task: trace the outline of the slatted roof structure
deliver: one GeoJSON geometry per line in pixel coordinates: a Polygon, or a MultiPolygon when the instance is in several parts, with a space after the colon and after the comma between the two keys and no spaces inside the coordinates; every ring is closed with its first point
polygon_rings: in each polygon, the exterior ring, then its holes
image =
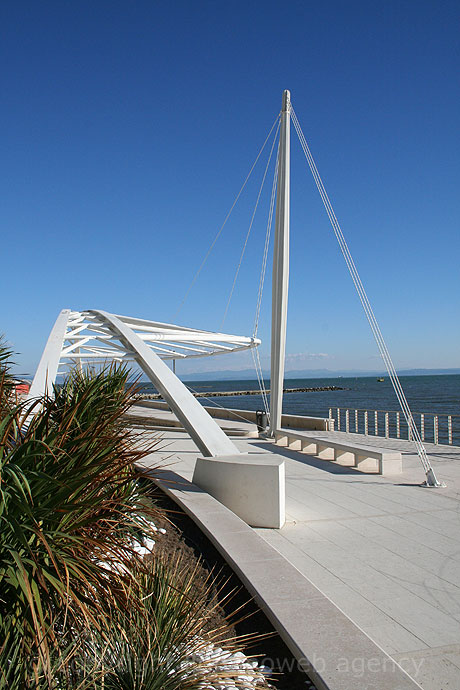
{"type": "Polygon", "coordinates": [[[164,361],[226,354],[257,347],[261,342],[258,338],[223,334],[126,316],[120,316],[100,310],[76,311],[64,308],[59,315],[49,337],[37,369],[28,397],[37,398],[47,392],[51,392],[57,376],[75,367],[83,368],[89,366],[95,367],[115,361],[136,363],[152,382],[182,422],[204,455],[210,456],[234,454],[238,450],[164,361]]]}
{"type": "MultiPolygon", "coordinates": [[[[240,351],[260,345],[258,338],[224,334],[126,316],[115,315],[119,320],[137,334],[144,343],[163,360],[172,360],[210,356],[240,351]]],[[[116,332],[101,312],[94,310],[86,311],[70,311],[60,355],[60,363],[59,373],[64,373],[69,366],[102,363],[108,360],[123,361],[131,361],[135,359],[134,352],[121,343],[116,332]]]]}

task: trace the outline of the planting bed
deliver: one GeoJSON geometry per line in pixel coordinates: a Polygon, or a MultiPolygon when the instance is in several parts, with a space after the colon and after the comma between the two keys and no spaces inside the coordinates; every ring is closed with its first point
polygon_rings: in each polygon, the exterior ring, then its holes
{"type": "Polygon", "coordinates": [[[247,645],[245,653],[259,663],[272,671],[269,680],[273,687],[282,690],[316,690],[306,673],[299,669],[296,660],[265,615],[258,607],[231,568],[208,539],[188,516],[168,497],[157,486],[152,491],[152,496],[159,507],[163,508],[167,513],[170,524],[160,525],[166,528],[166,535],[159,534],[154,550],[155,554],[167,556],[178,549],[185,553],[191,568],[196,568],[197,560],[201,563],[202,569],[197,571],[197,586],[204,586],[208,573],[211,573],[215,586],[212,596],[218,604],[215,611],[214,623],[218,624],[226,616],[232,618],[233,612],[239,610],[232,624],[237,635],[259,635],[263,638],[247,645]]]}

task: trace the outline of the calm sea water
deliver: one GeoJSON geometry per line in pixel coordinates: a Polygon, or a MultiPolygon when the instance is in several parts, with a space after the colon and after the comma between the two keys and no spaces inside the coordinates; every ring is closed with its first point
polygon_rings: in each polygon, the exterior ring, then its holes
{"type": "MultiPolygon", "coordinates": [[[[283,402],[283,412],[289,414],[297,414],[315,416],[327,416],[330,407],[338,407],[374,410],[398,410],[399,406],[390,381],[387,376],[383,382],[378,382],[377,377],[371,377],[308,379],[285,379],[285,388],[292,388],[334,386],[340,387],[345,390],[285,394],[283,402]]],[[[400,376],[402,386],[413,412],[460,415],[460,375],[432,375],[428,376],[400,376]]],[[[193,392],[257,390],[259,385],[256,380],[229,381],[191,381],[185,383],[193,392]]],[[[244,409],[263,409],[261,396],[252,396],[220,397],[201,400],[207,405],[213,405],[212,401],[226,407],[244,409]]],[[[144,384],[143,389],[147,392],[153,392],[152,384],[144,384]]]]}
{"type": "MultiPolygon", "coordinates": [[[[399,406],[389,378],[385,377],[384,382],[379,382],[375,376],[353,378],[315,379],[285,379],[285,388],[320,388],[324,386],[337,386],[344,390],[303,393],[285,393],[283,401],[283,413],[316,417],[329,417],[329,408],[333,409],[332,415],[336,422],[336,428],[346,431],[346,416],[342,410],[339,418],[334,408],[348,408],[352,410],[368,410],[399,411],[399,406]]],[[[439,443],[460,445],[460,374],[433,376],[401,376],[400,381],[414,416],[414,420],[424,440],[432,442],[437,438],[439,443]],[[452,415],[450,429],[447,415],[452,415]],[[423,427],[420,413],[424,413],[423,427]]],[[[386,419],[384,413],[366,415],[362,412],[350,412],[348,418],[349,430],[381,436],[386,435],[386,422],[391,438],[408,438],[408,428],[402,415],[389,414],[386,419]]],[[[243,410],[264,410],[261,395],[239,395],[210,398],[199,398],[204,405],[226,407],[243,410]]],[[[185,384],[194,392],[258,390],[257,381],[190,381],[185,384]]],[[[155,392],[151,384],[144,384],[144,392],[155,392]]]]}

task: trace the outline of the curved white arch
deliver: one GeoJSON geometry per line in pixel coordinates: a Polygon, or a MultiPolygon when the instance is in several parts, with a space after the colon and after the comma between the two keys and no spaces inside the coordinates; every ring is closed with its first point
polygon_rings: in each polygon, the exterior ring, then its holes
{"type": "Polygon", "coordinates": [[[81,312],[64,309],[59,315],[49,337],[36,372],[28,397],[35,398],[52,389],[57,375],[70,367],[104,363],[110,360],[136,362],[162,395],[205,457],[238,454],[235,446],[186,387],[162,360],[221,354],[255,347],[260,344],[260,339],[216,333],[129,317],[119,316],[100,310],[89,310],[81,312]]]}

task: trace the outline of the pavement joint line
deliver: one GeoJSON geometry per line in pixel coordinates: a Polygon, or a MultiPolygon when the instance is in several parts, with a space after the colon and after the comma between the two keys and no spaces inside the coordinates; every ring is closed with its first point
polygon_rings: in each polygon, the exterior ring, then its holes
{"type": "MultiPolygon", "coordinates": [[[[418,458],[413,449],[404,454],[404,473],[398,478],[356,473],[348,474],[328,470],[327,462],[293,450],[285,454],[287,503],[286,513],[289,524],[280,531],[256,530],[258,534],[309,580],[347,616],[393,659],[412,658],[412,649],[428,659],[419,677],[417,666],[411,674],[428,690],[440,690],[445,687],[458,688],[458,676],[452,675],[455,664],[460,665],[460,542],[458,550],[454,548],[460,529],[460,447],[439,447],[426,449],[449,488],[440,492],[420,489],[424,476],[418,458]],[[366,579],[366,587],[360,587],[359,576],[355,577],[352,570],[353,559],[347,564],[342,553],[328,555],[328,550],[347,544],[352,555],[365,556],[359,542],[360,536],[365,539],[370,558],[364,565],[374,564],[372,572],[358,560],[355,565],[366,579]],[[341,525],[350,531],[343,545],[326,537],[340,534],[335,528],[341,525]],[[309,533],[313,536],[311,550],[307,542],[309,533]],[[375,593],[372,587],[372,573],[375,573],[375,593]],[[440,647],[459,643],[459,648],[440,647]],[[438,537],[441,550],[435,548],[438,537]],[[430,655],[431,648],[439,650],[430,655]],[[381,555],[376,551],[382,545],[381,555]],[[397,548],[401,536],[401,548],[397,548]]],[[[187,455],[177,455],[179,473],[190,480],[195,459],[200,453],[183,433],[175,448],[186,447],[187,455]]],[[[263,448],[256,438],[249,440],[240,439],[237,446],[241,452],[275,452],[286,450],[266,441],[263,448]]],[[[374,690],[374,684],[361,681],[344,685],[342,690],[374,690]]],[[[328,626],[318,621],[317,627],[327,638],[328,626]]],[[[344,650],[353,654],[343,637],[344,650]]],[[[386,440],[376,436],[373,443],[378,444],[386,440]]],[[[290,612],[294,620],[298,615],[294,607],[290,612]]]]}
{"type": "Polygon", "coordinates": [[[360,627],[355,623],[296,567],[258,533],[244,523],[241,537],[256,545],[257,540],[269,547],[279,558],[279,583],[267,571],[265,559],[253,564],[248,560],[238,558],[238,549],[232,553],[231,539],[222,545],[212,531],[212,521],[206,520],[206,511],[200,516],[203,502],[221,510],[223,516],[234,522],[240,519],[210,496],[169,469],[168,475],[177,479],[180,485],[175,489],[171,483],[167,484],[152,473],[153,480],[180,505],[214,544],[236,572],[298,660],[308,673],[319,690],[348,690],[352,688],[372,688],[376,690],[421,690],[417,682],[389,655],[366,635],[360,627]],[[342,659],[361,654],[363,659],[374,660],[378,663],[379,673],[366,671],[365,676],[355,677],[351,666],[347,671],[338,670],[338,654],[342,659]],[[280,597],[279,584],[288,579],[289,598],[280,597]],[[309,612],[317,622],[318,628],[305,625],[305,617],[309,612]],[[326,659],[325,670],[319,669],[314,659],[326,659]],[[188,486],[190,491],[184,491],[184,486],[188,486]]]}

